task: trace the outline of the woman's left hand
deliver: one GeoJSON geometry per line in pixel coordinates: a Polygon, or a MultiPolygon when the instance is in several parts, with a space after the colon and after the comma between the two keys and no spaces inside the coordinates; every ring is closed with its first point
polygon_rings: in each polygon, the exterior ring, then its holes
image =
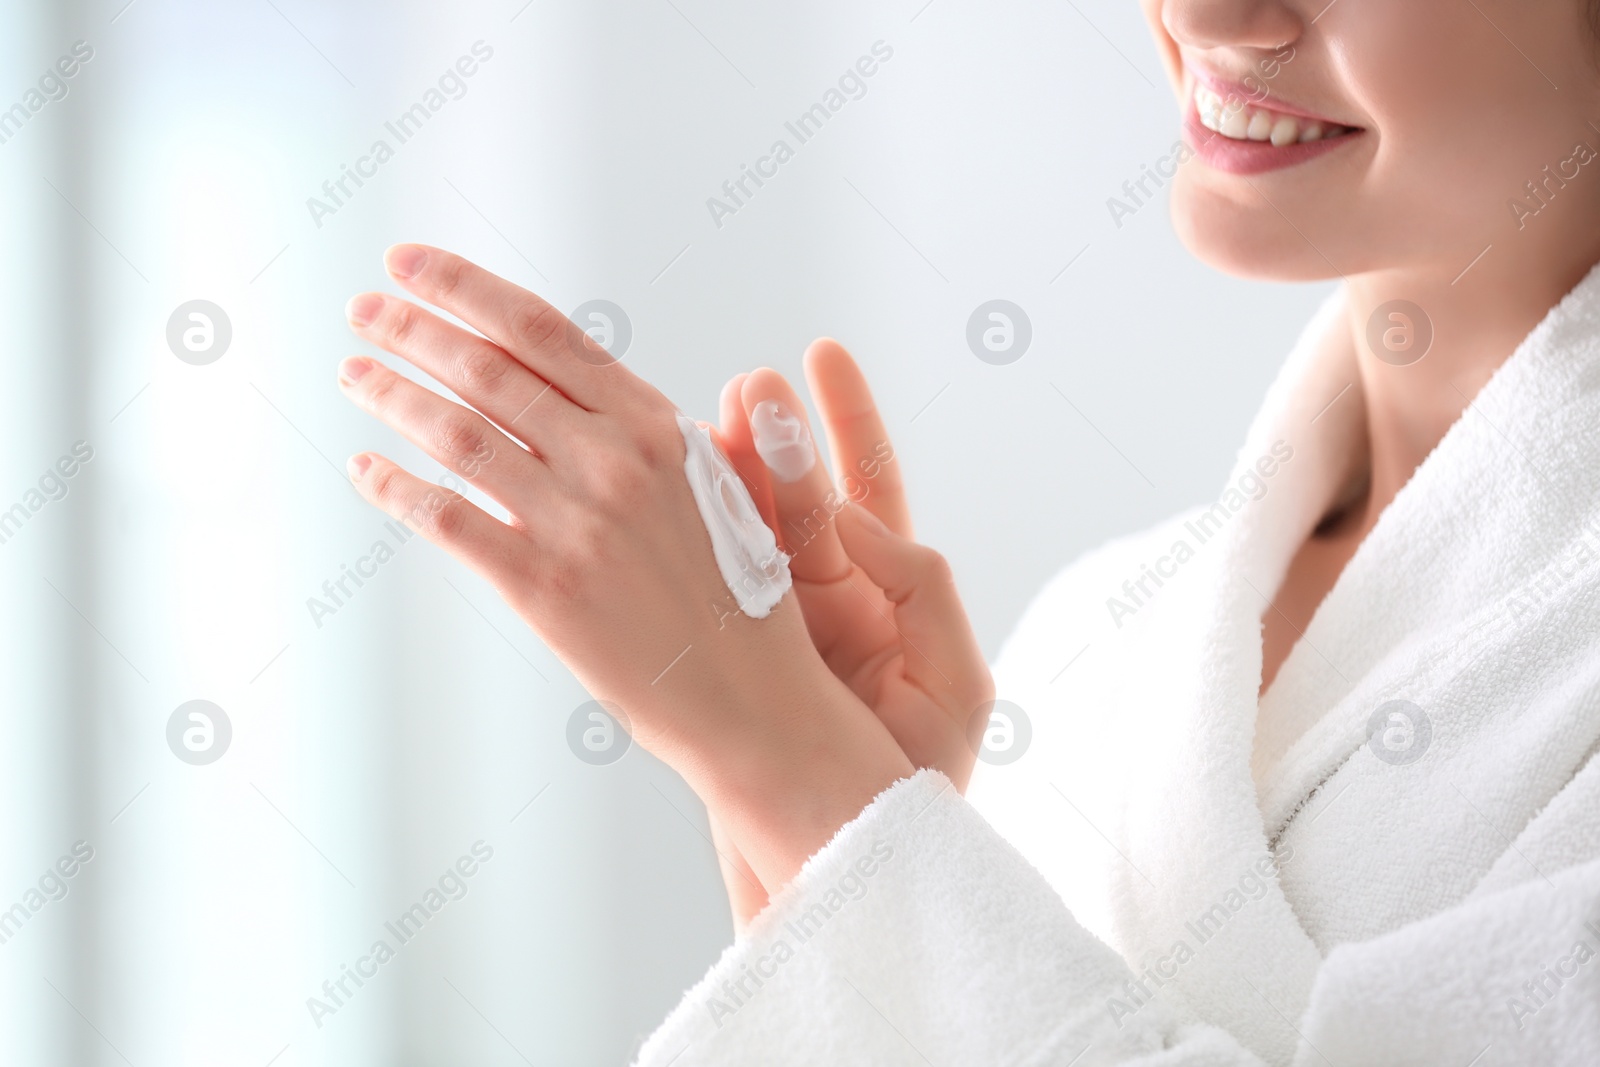
{"type": "Polygon", "coordinates": [[[636,740],[685,776],[733,839],[764,886],[776,888],[881,790],[912,771],[912,765],[877,719],[830,672],[815,651],[792,595],[760,621],[739,613],[716,565],[684,468],[686,449],[674,405],[613,359],[548,303],[454,255],[422,245],[391,248],[385,263],[401,287],[481,330],[481,338],[407,301],[372,292],[352,298],[346,312],[357,334],[419,367],[472,406],[456,404],[367,357],[348,358],[339,369],[345,394],[508,509],[509,523],[369,452],[351,458],[350,475],[365,499],[415,528],[482,575],[573,671],[594,697],[620,705],[636,740]]]}

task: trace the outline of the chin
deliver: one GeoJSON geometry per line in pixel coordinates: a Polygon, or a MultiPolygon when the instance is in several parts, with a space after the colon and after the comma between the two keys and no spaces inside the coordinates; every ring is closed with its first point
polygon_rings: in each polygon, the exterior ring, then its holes
{"type": "Polygon", "coordinates": [[[1226,274],[1243,279],[1288,282],[1316,281],[1340,276],[1338,272],[1306,238],[1254,192],[1247,192],[1248,202],[1241,202],[1206,187],[1184,168],[1173,182],[1170,198],[1171,219],[1176,234],[1188,251],[1203,263],[1226,274]]]}

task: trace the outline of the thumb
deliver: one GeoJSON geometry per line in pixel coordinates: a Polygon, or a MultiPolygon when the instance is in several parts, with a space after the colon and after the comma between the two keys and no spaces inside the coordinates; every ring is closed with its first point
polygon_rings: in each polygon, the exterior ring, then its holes
{"type": "Polygon", "coordinates": [[[991,697],[992,685],[986,663],[959,598],[950,566],[940,553],[894,532],[863,506],[853,503],[841,510],[835,524],[847,555],[881,591],[893,607],[893,623],[903,642],[907,676],[939,704],[964,717],[991,697]]]}

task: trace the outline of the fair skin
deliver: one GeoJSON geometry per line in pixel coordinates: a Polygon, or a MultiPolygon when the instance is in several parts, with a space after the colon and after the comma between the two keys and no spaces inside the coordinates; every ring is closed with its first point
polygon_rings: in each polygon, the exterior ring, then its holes
{"type": "MultiPolygon", "coordinates": [[[[918,765],[885,724],[910,716],[913,733],[937,739],[949,713],[888,680],[889,662],[862,663],[814,645],[796,597],[787,597],[764,619],[739,613],[714,563],[707,534],[683,473],[685,445],[670,401],[618,363],[597,359],[585,335],[541,299],[445,251],[402,244],[386,256],[390,274],[405,290],[475,326],[479,337],[408,301],[373,292],[352,298],[346,312],[355,332],[449,386],[468,406],[451,402],[366,356],[344,360],[338,377],[345,394],[507,509],[507,522],[371,453],[352,456],[348,472],[361,495],[396,519],[407,522],[483,576],[568,666],[594,697],[622,707],[635,740],[679,771],[702,798],[749,886],[781,887],[834,832],[884,789],[918,765]],[[880,721],[851,687],[869,686],[886,713],[880,721]]],[[[958,677],[987,679],[970,632],[943,626],[938,636],[973,661],[958,677]]],[[[819,540],[809,555],[820,564],[837,564],[838,543],[819,540]]],[[[981,684],[952,687],[954,707],[981,699],[981,684]]],[[[952,589],[940,603],[959,614],[952,589]]],[[[923,572],[937,558],[919,549],[923,572]]]]}
{"type": "Polygon", "coordinates": [[[1180,107],[1186,106],[1195,71],[1266,88],[1265,107],[1278,101],[1360,130],[1349,142],[1301,165],[1247,176],[1198,163],[1180,168],[1172,190],[1173,225],[1196,256],[1226,273],[1277,280],[1348,279],[1349,331],[1334,341],[1354,347],[1361,380],[1339,403],[1362,403],[1368,432],[1367,452],[1349,457],[1353,503],[1301,548],[1264,619],[1264,689],[1270,682],[1323,599],[1388,504],[1521,339],[1600,257],[1600,197],[1584,187],[1587,168],[1533,218],[1517,219],[1506,205],[1515,195],[1538,207],[1524,187],[1547,166],[1570,158],[1576,141],[1597,142],[1590,120],[1600,116],[1600,78],[1586,0],[1564,0],[1532,6],[1504,0],[1413,0],[1404,4],[1293,3],[1270,0],[1140,0],[1180,107]],[[1396,366],[1373,357],[1365,339],[1367,321],[1379,304],[1406,299],[1424,309],[1435,331],[1431,352],[1414,365],[1396,366]],[[1295,56],[1270,79],[1261,77],[1262,59],[1287,44],[1295,56]]]}
{"type": "MultiPolygon", "coordinates": [[[[760,403],[775,401],[805,422],[800,398],[783,378],[767,368],[732,379],[722,393],[720,444],[746,480],[791,559],[796,595],[810,634],[828,666],[883,723],[916,766],[937,768],[963,791],[972,771],[984,714],[973,714],[994,698],[993,684],[943,558],[913,542],[910,513],[897,462],[866,382],[851,356],[835,341],[824,338],[810,345],[804,360],[811,391],[823,415],[829,450],[842,476],[835,480],[820,462],[803,478],[788,482],[772,477],[754,447],[750,415],[760,403]]],[[[712,818],[736,928],[741,929],[767,901],[767,891],[748,878],[735,842],[712,818]]]]}
{"type": "MultiPolygon", "coordinates": [[[[484,575],[596,696],[624,706],[638,741],[676,768],[707,802],[737,920],[742,923],[876,793],[917,766],[938,767],[963,786],[972,769],[971,718],[993,690],[942,559],[915,543],[896,463],[886,462],[861,491],[863,463],[888,440],[856,363],[831,340],[812,345],[805,367],[849,506],[828,506],[829,474],[820,466],[796,483],[772,480],[750,442],[749,414],[767,398],[802,410],[787,382],[765,369],[735,379],[724,393],[718,438],[794,556],[795,591],[764,621],[737,618],[723,631],[705,605],[725,596],[680,470],[684,452],[668,400],[619,365],[574,358],[577,330],[536,297],[438,250],[398,245],[388,263],[403,288],[478,328],[482,339],[395,298],[368,293],[350,302],[354,329],[453,388],[481,417],[362,357],[343,364],[340,381],[353,399],[497,499],[512,516],[507,524],[371,455],[354,457],[351,476],[364,496],[394,516],[410,516],[424,533],[484,575]],[[686,644],[693,650],[656,685],[650,681],[686,644]]],[[[1324,122],[1336,134],[1325,146],[1236,146],[1245,134],[1185,121],[1185,140],[1202,150],[1171,182],[1174,227],[1196,257],[1230,274],[1284,281],[1345,278],[1349,320],[1325,342],[1352,350],[1358,378],[1335,403],[1360,405],[1367,432],[1320,527],[1307,537],[1263,617],[1263,689],[1384,509],[1519,341],[1600,256],[1600,204],[1589,165],[1538,201],[1524,187],[1572,156],[1576,142],[1600,143],[1600,79],[1586,1],[1413,0],[1400,4],[1283,0],[1140,0],[1184,116],[1197,78],[1256,87],[1251,106],[1324,122]],[[1420,306],[1434,332],[1429,354],[1404,366],[1376,358],[1367,341],[1367,321],[1381,305],[1400,298],[1420,306]],[[1530,219],[1507,210],[1514,196],[1540,210],[1530,219]]]]}

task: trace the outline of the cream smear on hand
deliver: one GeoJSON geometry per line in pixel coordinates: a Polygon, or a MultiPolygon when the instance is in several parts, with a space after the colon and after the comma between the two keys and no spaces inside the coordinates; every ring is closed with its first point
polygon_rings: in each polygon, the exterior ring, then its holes
{"type": "Polygon", "coordinates": [[[773,532],[763,521],[740,475],[697,423],[678,412],[677,422],[686,444],[685,473],[713,547],[714,556],[721,576],[744,614],[757,619],[766,617],[792,585],[787,556],[779,549],[773,532]]]}
{"type": "Polygon", "coordinates": [[[811,434],[804,421],[776,400],[765,400],[756,405],[751,416],[750,423],[755,449],[775,478],[784,483],[797,482],[815,467],[816,453],[811,434]]]}

